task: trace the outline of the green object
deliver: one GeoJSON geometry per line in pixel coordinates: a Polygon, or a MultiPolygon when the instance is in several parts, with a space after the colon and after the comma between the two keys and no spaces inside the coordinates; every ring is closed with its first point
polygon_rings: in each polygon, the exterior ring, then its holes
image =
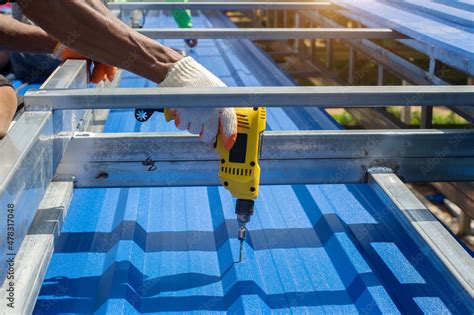
{"type": "MultiPolygon", "coordinates": [[[[182,28],[192,28],[192,19],[191,10],[187,10],[175,9],[170,11],[172,12],[171,13],[179,27],[182,28]]],[[[166,0],[166,2],[187,2],[187,0],[166,0]]]]}

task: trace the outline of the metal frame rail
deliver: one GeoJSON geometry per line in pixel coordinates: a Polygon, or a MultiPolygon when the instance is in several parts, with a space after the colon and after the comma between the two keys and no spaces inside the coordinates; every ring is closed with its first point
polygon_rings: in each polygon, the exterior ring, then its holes
{"type": "Polygon", "coordinates": [[[109,9],[114,10],[165,10],[180,9],[203,10],[234,10],[238,11],[253,10],[297,10],[295,9],[310,10],[329,9],[333,7],[332,3],[328,1],[323,2],[269,2],[265,1],[257,2],[241,2],[173,2],[138,2],[118,3],[114,2],[108,3],[109,9]]]}
{"type": "Polygon", "coordinates": [[[474,86],[356,86],[334,87],[321,86],[313,87],[303,87],[238,87],[216,88],[128,88],[106,89],[81,89],[38,91],[27,92],[24,99],[27,110],[62,109],[79,109],[102,108],[116,109],[123,108],[142,108],[151,109],[156,108],[158,104],[166,104],[171,107],[251,107],[263,104],[267,107],[332,107],[336,108],[353,107],[411,106],[418,105],[423,106],[442,105],[448,107],[463,105],[474,107],[474,86]]]}
{"type": "MultiPolygon", "coordinates": [[[[369,169],[380,167],[391,168],[407,182],[466,180],[474,180],[474,132],[462,130],[418,130],[354,131],[341,130],[337,131],[297,131],[264,132],[260,158],[261,176],[261,184],[267,185],[280,184],[355,183],[366,183],[369,169]],[[426,164],[429,160],[435,158],[439,152],[439,143],[445,143],[447,147],[441,163],[426,164]]],[[[84,133],[75,135],[56,173],[56,180],[74,180],[77,187],[132,187],[155,186],[208,186],[221,184],[216,172],[219,166],[218,157],[212,145],[200,142],[197,137],[180,134],[130,133],[96,134],[84,133]]]]}
{"type": "MultiPolygon", "coordinates": [[[[23,114],[8,137],[0,143],[0,205],[14,202],[22,206],[23,219],[16,241],[21,242],[34,216],[41,197],[44,197],[28,235],[33,241],[23,241],[18,256],[18,282],[25,298],[20,310],[31,311],[52,253],[53,244],[70,201],[73,180],[77,186],[166,185],[198,185],[217,184],[216,173],[218,162],[211,146],[200,143],[194,137],[178,135],[134,134],[64,134],[64,130],[54,130],[52,117],[66,109],[128,108],[133,107],[152,108],[158,104],[181,107],[192,106],[212,107],[231,106],[265,106],[348,107],[395,105],[416,105],[474,106],[474,89],[470,87],[349,87],[309,88],[305,87],[261,88],[181,89],[67,89],[84,73],[82,69],[64,76],[54,87],[63,90],[47,89],[60,77],[61,67],[41,90],[29,93],[25,98],[28,111],[23,114]],[[196,177],[188,179],[189,169],[164,176],[162,171],[171,163],[184,165],[191,160],[196,177]],[[149,175],[143,181],[127,182],[120,176],[131,171],[149,175]],[[169,149],[177,142],[186,142],[180,148],[194,150],[185,152],[169,149]],[[60,161],[56,175],[56,182],[51,183],[56,161],[60,161]],[[40,247],[34,248],[32,243],[43,239],[40,247]],[[63,145],[54,145],[53,139],[62,141],[63,145]],[[165,146],[167,150],[149,150],[165,146]],[[152,163],[160,166],[155,173],[152,163]],[[32,280],[35,288],[28,287],[32,280]]],[[[446,267],[470,297],[474,297],[474,269],[472,260],[459,244],[426,210],[393,172],[397,172],[408,180],[423,181],[435,177],[441,180],[474,180],[473,160],[474,136],[470,130],[431,131],[420,130],[415,132],[390,131],[386,132],[374,131],[357,132],[349,131],[282,133],[266,133],[263,142],[263,184],[283,183],[278,174],[278,170],[293,168],[294,177],[289,180],[286,174],[284,183],[345,182],[371,182],[380,195],[394,204],[394,208],[420,245],[434,251],[433,262],[446,267]],[[447,148],[440,157],[434,143],[445,143],[447,148]],[[337,163],[332,176],[327,172],[337,163]]],[[[256,9],[250,4],[221,3],[219,8],[215,3],[208,5],[207,9],[256,9]]],[[[156,4],[117,4],[117,8],[149,8],[156,4]]],[[[272,9],[294,9],[296,3],[284,4],[273,4],[272,9]]],[[[300,5],[326,9],[329,4],[313,2],[300,5]]],[[[203,3],[187,3],[187,8],[203,6],[203,3]]],[[[76,130],[81,124],[71,124],[68,132],[76,130]]],[[[260,4],[260,9],[269,9],[269,3],[260,4]]],[[[176,3],[159,4],[169,9],[176,3]]],[[[175,7],[182,9],[184,4],[175,7]]]]}
{"type": "Polygon", "coordinates": [[[153,39],[179,39],[183,38],[196,39],[239,39],[262,40],[277,40],[300,39],[401,39],[407,37],[388,28],[295,28],[290,29],[286,28],[222,28],[204,29],[194,28],[192,29],[136,29],[136,31],[153,39]]]}
{"type": "MultiPolygon", "coordinates": [[[[2,239],[1,254],[15,253],[15,296],[20,297],[15,300],[15,312],[19,314],[31,314],[53,253],[55,240],[59,233],[73,195],[74,181],[52,181],[54,173],[75,132],[83,130],[101,131],[108,112],[103,110],[84,110],[62,111],[52,111],[24,112],[5,139],[0,141],[0,212],[7,208],[7,204],[15,204],[15,243],[14,250],[6,250],[2,239]]],[[[86,88],[88,72],[85,61],[69,60],[58,68],[42,86],[41,90],[52,90],[58,88],[86,88]]],[[[3,273],[0,277],[2,284],[0,291],[0,300],[6,301],[10,280],[5,279],[3,273]]],[[[4,309],[6,302],[0,305],[0,313],[10,313],[11,309],[4,309]]],[[[108,86],[114,86],[119,82],[120,71],[114,81],[108,86]]],[[[8,269],[1,267],[2,271],[8,269]]]]}
{"type": "Polygon", "coordinates": [[[454,280],[458,282],[465,291],[460,290],[458,295],[452,299],[460,301],[474,298],[474,261],[471,256],[459,243],[445,227],[442,223],[438,221],[430,211],[423,204],[390,169],[374,169],[369,171],[369,182],[378,195],[384,200],[391,202],[392,207],[392,211],[408,232],[424,254],[435,264],[443,265],[454,280]]]}
{"type": "MultiPolygon", "coordinates": [[[[30,286],[35,287],[30,291],[37,294],[42,281],[42,276],[46,271],[47,261],[45,264],[22,259],[22,249],[32,246],[25,236],[37,212],[38,206],[52,180],[54,172],[54,161],[62,157],[62,153],[71,137],[73,131],[77,130],[77,118],[84,117],[86,112],[81,111],[67,112],[57,111],[55,120],[51,111],[40,111],[36,112],[26,112],[22,114],[7,136],[0,143],[0,203],[2,214],[9,204],[13,204],[16,210],[15,215],[15,242],[13,250],[7,248],[6,243],[2,240],[1,254],[16,253],[15,262],[15,291],[18,296],[25,296],[24,302],[29,301],[30,286]],[[32,265],[36,267],[28,270],[32,265]]],[[[42,86],[41,90],[58,88],[79,87],[85,88],[87,84],[86,62],[82,61],[68,61],[58,68],[42,86]]],[[[0,278],[3,284],[0,293],[1,300],[6,302],[7,294],[8,280],[3,281],[5,276],[3,273],[0,278]]],[[[32,310],[32,306],[17,299],[15,310],[23,311],[32,310]]],[[[47,256],[37,255],[34,260],[49,260],[47,256]]],[[[7,266],[2,258],[2,270],[7,271],[7,266]]],[[[3,218],[7,217],[5,212],[3,218]]],[[[0,307],[5,307],[5,303],[0,307]]]]}

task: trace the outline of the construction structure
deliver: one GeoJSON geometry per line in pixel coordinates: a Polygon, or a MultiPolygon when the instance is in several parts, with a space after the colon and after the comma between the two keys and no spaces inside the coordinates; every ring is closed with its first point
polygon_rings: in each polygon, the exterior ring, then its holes
{"type": "MultiPolygon", "coordinates": [[[[474,122],[474,87],[447,85],[437,70],[438,61],[474,77],[474,4],[470,1],[340,1],[318,2],[259,2],[109,3],[126,22],[132,10],[144,10],[145,22],[140,32],[178,49],[184,49],[183,38],[199,38],[199,46],[186,52],[222,79],[230,88],[220,89],[156,88],[153,83],[124,71],[110,86],[94,87],[87,84],[86,63],[68,60],[39,89],[26,92],[25,100],[26,111],[18,118],[7,137],[0,142],[0,212],[3,218],[14,212],[15,242],[1,241],[2,257],[15,256],[15,312],[42,314],[67,313],[97,313],[126,314],[163,312],[296,313],[474,313],[474,264],[472,253],[460,243],[404,184],[420,182],[474,182],[474,131],[469,127],[445,130],[430,129],[433,106],[444,106],[462,115],[468,122],[474,122]],[[247,260],[239,264],[233,198],[219,185],[217,155],[212,147],[185,133],[179,133],[158,114],[142,125],[134,119],[133,108],[154,108],[166,106],[175,107],[267,107],[267,129],[263,137],[261,161],[262,175],[260,191],[245,247],[247,260]],[[292,53],[302,57],[306,50],[303,40],[310,40],[310,54],[316,54],[316,40],[344,40],[349,48],[349,80],[354,86],[299,86],[252,40],[291,40],[292,53]],[[324,107],[350,108],[381,121],[383,106],[423,106],[423,129],[345,130],[324,111],[324,107]],[[355,86],[357,76],[354,67],[357,53],[369,54],[379,65],[379,86],[355,86]],[[428,69],[421,69],[392,52],[390,46],[379,45],[378,41],[391,41],[411,47],[430,57],[428,69]],[[168,10],[188,8],[193,10],[193,29],[176,29],[168,10]],[[243,12],[262,28],[236,28],[225,12],[243,12]],[[384,74],[389,72],[414,85],[384,86],[384,74]],[[349,28],[338,24],[332,15],[357,21],[357,27],[349,28]],[[290,19],[296,26],[307,18],[313,27],[288,27],[290,19]]],[[[0,274],[3,284],[0,300],[8,299],[8,263],[5,259],[0,274]]],[[[327,63],[331,64],[331,44],[327,44],[327,63]]],[[[0,231],[7,230],[8,221],[1,220],[0,231]]],[[[9,311],[0,304],[0,313],[9,311]]],[[[312,59],[312,67],[322,66],[312,59]]]]}

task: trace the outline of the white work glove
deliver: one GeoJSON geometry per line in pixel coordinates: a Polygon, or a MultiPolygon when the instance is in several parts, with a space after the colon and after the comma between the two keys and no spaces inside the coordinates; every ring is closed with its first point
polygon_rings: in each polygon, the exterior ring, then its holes
{"type": "MultiPolygon", "coordinates": [[[[230,150],[235,142],[237,134],[237,120],[234,108],[179,108],[169,110],[174,117],[176,127],[182,130],[186,129],[193,134],[199,134],[202,140],[206,142],[212,142],[219,132],[225,147],[230,150]]],[[[223,82],[191,57],[185,57],[174,64],[160,85],[162,87],[227,87],[223,82]]]]}

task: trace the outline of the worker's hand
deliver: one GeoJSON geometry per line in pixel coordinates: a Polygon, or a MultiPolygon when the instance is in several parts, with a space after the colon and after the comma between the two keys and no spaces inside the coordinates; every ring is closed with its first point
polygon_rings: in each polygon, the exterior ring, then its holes
{"type": "Polygon", "coordinates": [[[61,44],[60,43],[53,53],[62,61],[69,59],[83,59],[88,60],[91,82],[96,84],[103,81],[107,80],[111,83],[113,81],[117,72],[117,68],[116,67],[100,63],[101,62],[94,61],[84,56],[61,44]],[[92,70],[90,70],[90,65],[94,66],[92,70]]]}
{"type": "Polygon", "coordinates": [[[11,86],[5,85],[7,84],[3,78],[4,77],[0,77],[0,140],[4,138],[9,128],[17,108],[17,98],[15,92],[11,86]]]}
{"type": "MultiPolygon", "coordinates": [[[[237,120],[234,108],[218,108],[214,109],[204,108],[179,108],[177,109],[169,109],[168,111],[174,118],[176,127],[182,130],[186,129],[193,134],[199,134],[202,140],[208,142],[213,141],[219,132],[226,149],[230,150],[234,144],[237,136],[237,120]]],[[[159,86],[166,87],[225,87],[226,85],[218,78],[197,62],[191,57],[186,57],[174,64],[163,81],[159,86]]]]}

